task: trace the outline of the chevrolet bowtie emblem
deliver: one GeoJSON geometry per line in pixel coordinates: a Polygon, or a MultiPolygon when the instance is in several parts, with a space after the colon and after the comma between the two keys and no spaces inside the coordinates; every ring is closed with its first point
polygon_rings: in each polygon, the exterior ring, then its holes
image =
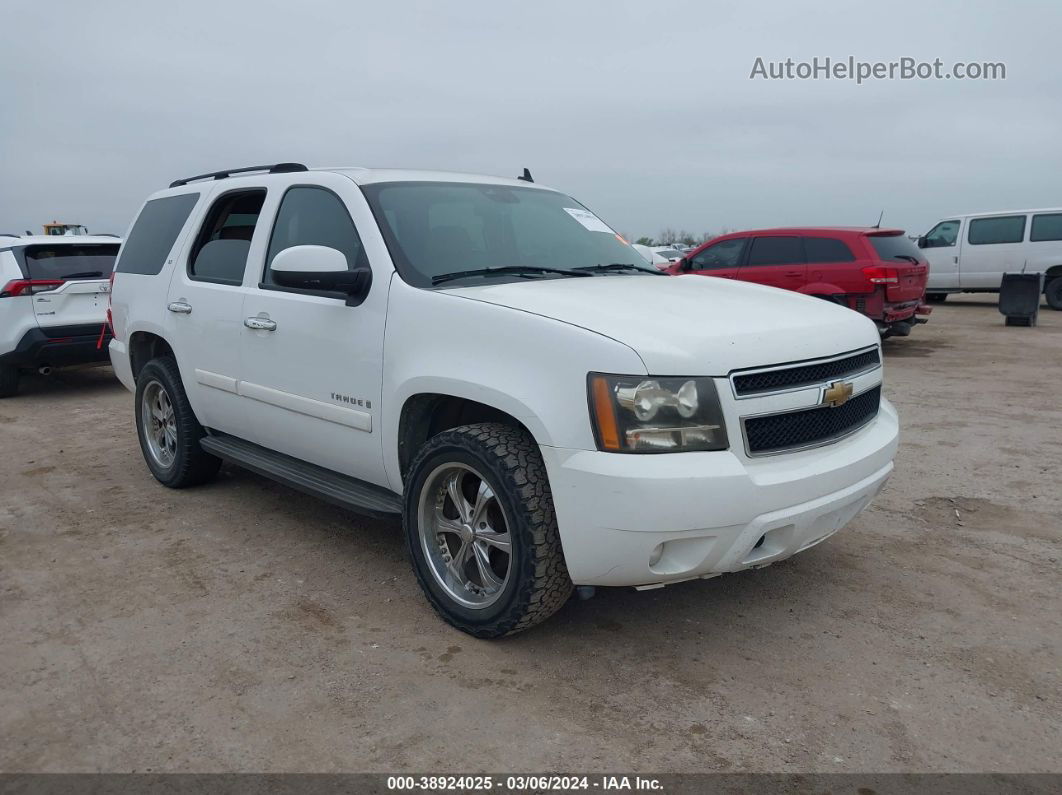
{"type": "Polygon", "coordinates": [[[847,402],[852,395],[853,391],[853,384],[843,381],[836,381],[829,384],[824,391],[821,403],[832,407],[837,407],[842,405],[847,402]]]}

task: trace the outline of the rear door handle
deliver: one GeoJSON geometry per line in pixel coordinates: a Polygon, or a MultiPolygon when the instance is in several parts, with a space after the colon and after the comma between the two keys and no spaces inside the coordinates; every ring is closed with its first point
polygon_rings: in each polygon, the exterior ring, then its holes
{"type": "Polygon", "coordinates": [[[789,271],[785,273],[788,276],[799,276],[803,275],[802,271],[789,271]]]}
{"type": "Polygon", "coordinates": [[[249,317],[244,320],[244,324],[248,329],[271,331],[275,330],[277,326],[276,322],[267,318],[257,317],[249,317]]]}
{"type": "Polygon", "coordinates": [[[181,314],[190,314],[192,311],[192,306],[186,302],[180,301],[175,301],[168,304],[167,309],[171,312],[181,314]]]}

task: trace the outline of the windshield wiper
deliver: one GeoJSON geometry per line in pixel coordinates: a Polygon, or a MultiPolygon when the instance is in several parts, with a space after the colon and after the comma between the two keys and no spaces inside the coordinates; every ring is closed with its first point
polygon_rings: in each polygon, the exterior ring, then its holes
{"type": "Polygon", "coordinates": [[[67,279],[95,278],[100,277],[103,275],[101,271],[87,271],[83,272],[79,272],[65,275],[59,278],[66,280],[67,279]]]}
{"type": "Polygon", "coordinates": [[[920,264],[918,258],[912,255],[902,254],[894,254],[893,257],[901,259],[906,260],[914,264],[920,264]]]}
{"type": "Polygon", "coordinates": [[[441,283],[466,277],[502,275],[510,274],[515,275],[558,274],[568,276],[590,276],[591,274],[574,270],[527,265],[517,266],[500,266],[460,271],[437,275],[432,277],[431,282],[433,286],[441,283]]]}
{"type": "Polygon", "coordinates": [[[585,272],[630,271],[636,271],[654,274],[655,275],[669,275],[662,271],[654,268],[647,267],[626,263],[612,263],[608,264],[600,264],[575,268],[575,270],[585,272]]]}

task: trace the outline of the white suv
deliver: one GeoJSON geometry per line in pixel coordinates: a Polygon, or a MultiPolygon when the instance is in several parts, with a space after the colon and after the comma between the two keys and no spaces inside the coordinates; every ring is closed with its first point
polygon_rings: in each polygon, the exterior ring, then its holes
{"type": "Polygon", "coordinates": [[[111,276],[121,241],[113,236],[32,236],[0,235],[0,397],[12,397],[17,391],[20,372],[27,369],[48,373],[53,367],[107,361],[106,343],[111,337],[104,327],[111,276]]]}
{"type": "Polygon", "coordinates": [[[136,426],[148,468],[165,486],[184,487],[213,477],[222,458],[343,506],[378,515],[401,515],[414,570],[429,602],[452,625],[479,637],[496,637],[532,626],[557,611],[576,586],[652,586],[766,565],[810,547],[837,531],[868,504],[889,477],[898,434],[897,414],[883,397],[879,336],[872,322],[851,310],[786,291],[731,281],[662,275],[580,202],[527,180],[417,171],[350,169],[311,170],[291,163],[182,179],[148,199],[131,228],[114,281],[112,361],[120,380],[135,393],[136,426]]]}

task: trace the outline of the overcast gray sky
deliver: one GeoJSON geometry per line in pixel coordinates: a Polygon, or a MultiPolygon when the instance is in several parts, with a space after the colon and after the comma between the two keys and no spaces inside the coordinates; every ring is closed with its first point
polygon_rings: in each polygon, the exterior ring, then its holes
{"type": "Polygon", "coordinates": [[[150,2],[9,2],[4,3],[0,72],[0,231],[35,230],[53,218],[122,234],[145,196],[181,176],[228,167],[291,160],[317,165],[401,166],[515,175],[527,165],[537,180],[574,195],[620,230],[636,237],[669,226],[696,232],[793,224],[873,224],[883,208],[886,224],[920,232],[946,213],[1062,204],[1062,88],[1057,41],[1062,28],[1062,4],[1045,2],[819,3],[766,2],[482,2],[350,2],[150,2]],[[868,61],[889,60],[1003,61],[1008,75],[1004,81],[750,81],[754,59],[848,58],[868,61]]]}

